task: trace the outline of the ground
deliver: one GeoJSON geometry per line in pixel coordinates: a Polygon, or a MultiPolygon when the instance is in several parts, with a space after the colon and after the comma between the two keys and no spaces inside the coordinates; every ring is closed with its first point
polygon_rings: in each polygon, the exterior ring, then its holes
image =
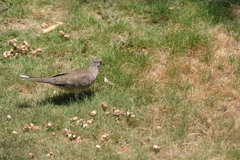
{"type": "Polygon", "coordinates": [[[0,59],[0,86],[1,90],[0,95],[0,159],[81,159],[148,159],[161,160],[184,159],[213,159],[219,160],[240,159],[240,92],[239,88],[240,66],[240,9],[238,0],[217,1],[193,0],[151,0],[115,0],[111,1],[105,0],[57,0],[53,1],[41,0],[13,0],[7,1],[3,0],[0,4],[0,51],[2,55],[0,59]],[[98,78],[92,86],[79,95],[80,100],[76,101],[73,95],[52,86],[44,84],[21,81],[18,75],[27,75],[37,77],[49,77],[76,68],[88,66],[93,58],[101,58],[106,65],[100,68],[98,78]],[[103,82],[105,77],[110,82],[103,82]]]}

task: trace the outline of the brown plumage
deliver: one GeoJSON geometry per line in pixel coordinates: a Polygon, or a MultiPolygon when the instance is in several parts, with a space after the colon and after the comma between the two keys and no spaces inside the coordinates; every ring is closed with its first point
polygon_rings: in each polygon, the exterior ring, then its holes
{"type": "Polygon", "coordinates": [[[21,80],[25,80],[29,81],[45,83],[50,84],[59,88],[63,89],[72,93],[74,93],[75,98],[78,99],[78,94],[84,89],[90,86],[95,80],[98,74],[98,67],[102,64],[103,64],[101,60],[99,59],[95,59],[97,60],[93,60],[93,62],[89,67],[85,68],[81,68],[77,69],[67,72],[59,74],[49,78],[37,78],[21,75],[21,80]]]}

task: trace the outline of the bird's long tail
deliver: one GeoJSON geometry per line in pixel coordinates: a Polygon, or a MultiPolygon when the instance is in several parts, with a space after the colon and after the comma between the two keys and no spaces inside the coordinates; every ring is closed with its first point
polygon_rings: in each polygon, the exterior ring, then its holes
{"type": "Polygon", "coordinates": [[[26,76],[24,75],[20,75],[20,79],[23,80],[31,81],[36,82],[49,83],[51,83],[51,78],[38,78],[26,76]]]}

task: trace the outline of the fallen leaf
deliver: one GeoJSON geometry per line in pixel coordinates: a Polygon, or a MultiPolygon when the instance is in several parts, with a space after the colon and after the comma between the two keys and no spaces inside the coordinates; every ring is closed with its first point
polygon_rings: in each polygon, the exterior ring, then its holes
{"type": "Polygon", "coordinates": [[[22,55],[20,53],[16,53],[14,56],[14,58],[18,58],[22,55]]]}
{"type": "Polygon", "coordinates": [[[53,123],[49,122],[47,122],[49,123],[45,126],[49,128],[53,126],[53,123]]]}
{"type": "Polygon", "coordinates": [[[65,32],[61,30],[62,31],[59,31],[61,35],[65,35],[65,32]]]}
{"type": "Polygon", "coordinates": [[[88,126],[87,122],[86,124],[85,122],[83,125],[83,128],[87,128],[88,126]]]}
{"type": "Polygon", "coordinates": [[[102,147],[99,145],[94,146],[98,149],[100,149],[102,147]]]}
{"type": "Polygon", "coordinates": [[[48,24],[44,23],[42,23],[41,26],[43,28],[48,28],[48,24]]]}
{"type": "Polygon", "coordinates": [[[50,134],[53,136],[57,135],[53,132],[50,134]]]}
{"type": "Polygon", "coordinates": [[[100,137],[100,141],[102,142],[106,141],[109,137],[109,134],[106,133],[104,134],[100,137]]]}
{"type": "Polygon", "coordinates": [[[109,107],[103,102],[101,102],[101,106],[104,108],[102,109],[105,109],[109,107]]]}
{"type": "Polygon", "coordinates": [[[6,116],[8,120],[12,120],[10,119],[12,118],[10,114],[9,114],[6,116]]]}
{"type": "Polygon", "coordinates": [[[71,121],[75,121],[79,118],[76,116],[70,119],[71,121]]]}
{"type": "Polygon", "coordinates": [[[82,119],[80,119],[76,121],[76,124],[80,124],[84,123],[84,120],[82,119]]]}
{"type": "Polygon", "coordinates": [[[94,120],[93,119],[89,119],[89,121],[88,119],[86,123],[89,124],[93,123],[94,120]]]}
{"type": "Polygon", "coordinates": [[[17,40],[15,39],[13,39],[9,41],[9,44],[13,44],[12,45],[16,44],[17,40]]]}
{"type": "Polygon", "coordinates": [[[127,151],[127,146],[123,144],[121,145],[121,149],[125,151],[126,149],[127,151]]]}
{"type": "Polygon", "coordinates": [[[35,156],[35,154],[33,153],[28,153],[27,157],[28,156],[30,158],[34,158],[35,156]]]}
{"type": "Polygon", "coordinates": [[[70,35],[69,34],[65,34],[64,37],[66,38],[70,38],[70,35]]]}
{"type": "Polygon", "coordinates": [[[11,132],[16,135],[18,135],[20,133],[16,131],[11,132]]]}
{"type": "Polygon", "coordinates": [[[113,115],[118,116],[123,114],[123,111],[121,111],[118,109],[114,108],[113,111],[113,115]]]}
{"type": "Polygon", "coordinates": [[[135,114],[134,116],[133,112],[131,112],[127,111],[127,116],[130,117],[135,118],[135,114]]]}
{"type": "Polygon", "coordinates": [[[51,26],[50,26],[42,31],[44,32],[42,33],[47,33],[52,31],[59,26],[63,24],[63,22],[57,22],[57,24],[55,24],[51,26]]]}
{"type": "Polygon", "coordinates": [[[32,51],[32,52],[30,53],[35,54],[39,52],[42,52],[42,48],[38,48],[38,49],[32,51]]]}
{"type": "Polygon", "coordinates": [[[79,135],[76,139],[77,144],[78,143],[81,143],[83,140],[79,135]]]}
{"type": "Polygon", "coordinates": [[[91,112],[90,113],[91,116],[95,116],[97,113],[97,111],[95,110],[91,112]]]}
{"type": "Polygon", "coordinates": [[[152,148],[154,151],[159,152],[161,148],[160,146],[156,145],[155,144],[152,148]]]}
{"type": "Polygon", "coordinates": [[[53,156],[53,152],[49,152],[47,155],[47,157],[53,156]]]}
{"type": "Polygon", "coordinates": [[[66,137],[67,136],[71,133],[71,130],[68,129],[64,129],[66,137]]]}

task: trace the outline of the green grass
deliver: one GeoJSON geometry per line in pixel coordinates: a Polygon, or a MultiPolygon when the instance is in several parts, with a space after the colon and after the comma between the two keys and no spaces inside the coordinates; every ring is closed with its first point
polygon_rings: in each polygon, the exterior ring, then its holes
{"type": "Polygon", "coordinates": [[[240,72],[240,58],[235,44],[239,44],[239,18],[232,14],[239,3],[237,0],[226,1],[184,0],[152,0],[144,0],[102,1],[84,0],[30,1],[12,0],[1,2],[6,6],[10,6],[8,10],[0,12],[0,53],[10,50],[9,40],[16,39],[19,45],[25,40],[30,44],[30,49],[42,48],[42,52],[33,55],[30,51],[17,58],[0,58],[0,159],[28,159],[28,153],[35,153],[34,159],[133,159],[139,160],[164,159],[239,159],[240,152],[239,139],[239,100],[238,91],[240,72]],[[47,77],[76,68],[88,66],[95,57],[101,58],[106,65],[100,68],[100,73],[95,83],[80,96],[80,101],[75,101],[73,95],[54,87],[45,84],[33,83],[19,80],[19,75],[26,75],[38,77],[47,77]],[[64,129],[69,129],[83,138],[83,142],[79,144],[65,136],[64,129]],[[64,24],[47,33],[42,33],[41,23],[52,25],[57,21],[62,21],[64,24]],[[93,119],[95,121],[86,128],[69,119],[75,116],[85,120],[93,119]],[[32,123],[39,127],[39,131],[22,131],[23,125],[32,123]],[[124,115],[118,116],[113,115],[114,108],[124,111],[124,115]],[[100,138],[105,132],[110,135],[107,141],[101,143],[100,138]],[[106,114],[101,106],[101,102],[105,102],[110,113],[106,114]],[[61,29],[72,37],[67,39],[60,35],[61,29]],[[127,110],[137,115],[133,118],[126,115],[127,110]],[[93,110],[97,110],[97,115],[93,117],[88,114],[93,110]],[[103,82],[104,77],[111,81],[114,85],[103,82]],[[227,108],[227,112],[217,110],[222,106],[227,108]],[[153,149],[154,144],[161,147],[159,151],[153,149]],[[46,127],[48,122],[54,123],[50,129],[46,127]],[[53,151],[52,158],[46,155],[53,151]],[[101,150],[96,148],[97,144],[101,145],[101,150]],[[8,113],[13,118],[7,119],[8,113]],[[12,134],[17,131],[18,135],[12,134]],[[50,135],[54,132],[55,136],[50,135]]]}

